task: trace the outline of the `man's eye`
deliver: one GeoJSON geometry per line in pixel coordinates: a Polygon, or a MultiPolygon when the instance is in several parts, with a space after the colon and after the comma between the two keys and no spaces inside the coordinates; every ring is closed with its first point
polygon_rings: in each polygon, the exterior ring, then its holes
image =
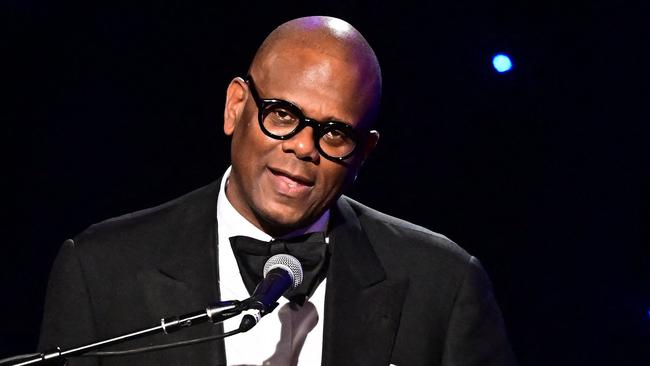
{"type": "Polygon", "coordinates": [[[293,125],[297,124],[298,119],[294,115],[288,111],[283,109],[274,109],[267,115],[266,120],[271,123],[275,125],[293,125]]]}
{"type": "Polygon", "coordinates": [[[283,110],[277,110],[273,112],[275,113],[277,118],[282,119],[292,118],[291,117],[291,115],[287,112],[283,110]]]}
{"type": "Polygon", "coordinates": [[[349,140],[346,135],[342,132],[337,130],[331,130],[329,131],[323,135],[322,140],[326,143],[330,145],[335,146],[343,145],[349,142],[349,140]]]}

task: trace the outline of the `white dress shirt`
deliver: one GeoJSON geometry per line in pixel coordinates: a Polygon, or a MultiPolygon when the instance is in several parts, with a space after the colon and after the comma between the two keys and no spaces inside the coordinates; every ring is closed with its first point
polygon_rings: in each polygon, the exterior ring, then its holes
{"type": "MultiPolygon", "coordinates": [[[[230,166],[222,178],[217,205],[218,235],[219,285],[222,300],[243,300],[250,296],[244,284],[229,240],[231,236],[243,235],[264,241],[271,241],[273,238],[255,226],[247,220],[234,208],[226,197],[225,190],[230,173],[230,166]]],[[[278,311],[288,300],[282,297],[276,310],[262,318],[255,327],[247,332],[225,338],[225,346],[228,366],[243,365],[262,365],[264,361],[273,355],[280,336],[281,325],[278,316],[278,311]]],[[[322,350],[324,302],[325,296],[326,280],[323,280],[309,300],[316,308],[319,318],[318,322],[308,335],[302,348],[298,362],[299,366],[308,366],[320,365],[322,350]]],[[[314,224],[287,235],[289,237],[311,232],[326,231],[329,219],[329,211],[326,211],[314,224]]],[[[224,321],[224,331],[229,331],[238,327],[241,320],[240,316],[224,321]]]]}

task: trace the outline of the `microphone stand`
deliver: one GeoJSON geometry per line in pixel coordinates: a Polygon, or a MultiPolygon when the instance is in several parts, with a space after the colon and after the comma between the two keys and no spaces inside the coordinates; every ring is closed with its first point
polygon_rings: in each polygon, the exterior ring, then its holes
{"type": "Polygon", "coordinates": [[[163,333],[167,334],[198,324],[204,323],[210,321],[214,323],[218,323],[240,314],[242,311],[247,310],[246,304],[237,300],[232,300],[214,303],[208,306],[203,310],[185,314],[180,316],[174,316],[161,319],[160,325],[139,330],[108,339],[93,343],[63,350],[59,347],[53,350],[44,351],[33,358],[29,360],[12,364],[12,366],[18,366],[38,364],[78,355],[110,345],[159,333],[163,333]]]}

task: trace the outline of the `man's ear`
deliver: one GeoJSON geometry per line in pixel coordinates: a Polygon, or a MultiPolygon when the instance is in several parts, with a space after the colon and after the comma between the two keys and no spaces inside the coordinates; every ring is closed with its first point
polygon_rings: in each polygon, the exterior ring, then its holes
{"type": "Polygon", "coordinates": [[[378,131],[376,130],[373,130],[369,131],[368,136],[365,140],[365,141],[362,152],[362,162],[366,160],[370,154],[375,148],[377,145],[380,136],[378,131]]]}
{"type": "Polygon", "coordinates": [[[229,136],[231,136],[244,111],[244,107],[248,97],[246,82],[241,77],[235,77],[230,83],[227,89],[224,116],[224,133],[229,136]]]}

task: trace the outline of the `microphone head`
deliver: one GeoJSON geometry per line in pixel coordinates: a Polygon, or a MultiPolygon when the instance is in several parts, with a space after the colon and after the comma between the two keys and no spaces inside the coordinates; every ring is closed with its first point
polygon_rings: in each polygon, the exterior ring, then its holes
{"type": "Polygon", "coordinates": [[[294,257],[290,255],[286,254],[278,254],[269,258],[265,264],[263,270],[263,276],[265,277],[272,270],[276,268],[280,268],[284,270],[289,273],[293,282],[293,288],[297,287],[302,283],[303,279],[303,272],[302,267],[299,261],[294,257]]]}

